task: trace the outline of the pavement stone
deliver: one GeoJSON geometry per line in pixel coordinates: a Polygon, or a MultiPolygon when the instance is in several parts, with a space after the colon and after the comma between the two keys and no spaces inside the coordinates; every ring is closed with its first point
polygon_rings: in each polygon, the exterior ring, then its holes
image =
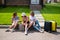
{"type": "Polygon", "coordinates": [[[44,23],[45,21],[41,13],[39,12],[41,11],[35,10],[34,11],[35,15],[38,20],[41,27],[44,27],[44,23]]]}
{"type": "Polygon", "coordinates": [[[25,35],[23,31],[19,31],[11,33],[12,32],[6,32],[5,33],[6,29],[0,29],[0,40],[60,40],[60,29],[57,29],[57,32],[54,33],[50,33],[46,32],[42,33],[35,31],[28,31],[28,35],[25,35]]]}

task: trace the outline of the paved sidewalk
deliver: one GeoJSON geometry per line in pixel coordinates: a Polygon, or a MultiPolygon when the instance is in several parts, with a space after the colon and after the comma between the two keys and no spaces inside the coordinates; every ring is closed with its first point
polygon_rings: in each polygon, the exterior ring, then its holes
{"type": "Polygon", "coordinates": [[[34,31],[29,31],[27,36],[26,34],[25,36],[24,32],[21,32],[21,31],[10,33],[12,32],[6,32],[5,33],[6,29],[0,29],[0,40],[60,40],[60,29],[58,29],[56,33],[50,33],[46,32],[42,33],[34,31]]]}
{"type": "Polygon", "coordinates": [[[45,21],[41,13],[39,12],[41,11],[35,10],[34,11],[35,15],[39,22],[41,27],[44,27],[44,21],[45,21]]]}

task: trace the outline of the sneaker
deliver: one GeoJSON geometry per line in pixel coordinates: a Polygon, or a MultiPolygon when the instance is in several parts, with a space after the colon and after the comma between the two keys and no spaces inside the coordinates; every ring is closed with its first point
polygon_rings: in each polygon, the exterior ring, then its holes
{"type": "Polygon", "coordinates": [[[11,32],[15,32],[15,30],[13,28],[11,32]]]}
{"type": "Polygon", "coordinates": [[[8,29],[4,32],[10,32],[10,30],[8,29]]]}
{"type": "Polygon", "coordinates": [[[27,35],[27,33],[28,29],[26,30],[25,31],[25,35],[27,35]]]}
{"type": "Polygon", "coordinates": [[[40,29],[40,32],[43,33],[44,33],[44,30],[40,29]]]}
{"type": "Polygon", "coordinates": [[[27,35],[27,32],[25,32],[25,35],[27,35]]]}
{"type": "Polygon", "coordinates": [[[25,29],[25,35],[27,35],[28,28],[26,26],[25,29]]]}

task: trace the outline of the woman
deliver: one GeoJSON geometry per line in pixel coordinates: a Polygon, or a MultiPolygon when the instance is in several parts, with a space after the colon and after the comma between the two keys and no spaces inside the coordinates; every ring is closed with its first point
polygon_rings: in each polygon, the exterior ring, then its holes
{"type": "Polygon", "coordinates": [[[41,30],[41,28],[38,21],[35,16],[33,11],[31,11],[30,19],[30,23],[29,28],[33,25],[34,28],[40,32],[44,32],[41,30]]]}
{"type": "Polygon", "coordinates": [[[29,19],[24,12],[23,14],[22,12],[22,24],[25,28],[25,35],[27,35],[28,27],[29,23],[29,19]]]}
{"type": "Polygon", "coordinates": [[[12,18],[12,25],[8,28],[9,29],[5,31],[10,31],[11,28],[13,33],[15,30],[14,29],[16,28],[19,21],[19,17],[18,17],[16,12],[14,12],[12,18]]]}

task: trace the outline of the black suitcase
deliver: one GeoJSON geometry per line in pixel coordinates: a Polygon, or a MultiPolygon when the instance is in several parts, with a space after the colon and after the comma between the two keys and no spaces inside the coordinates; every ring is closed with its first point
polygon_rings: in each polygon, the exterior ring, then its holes
{"type": "Polygon", "coordinates": [[[44,30],[48,32],[51,31],[51,28],[52,24],[51,26],[52,23],[48,21],[45,21],[44,28],[44,30]]]}
{"type": "Polygon", "coordinates": [[[50,32],[56,32],[57,27],[57,23],[54,21],[45,21],[44,28],[45,31],[50,32]]]}

